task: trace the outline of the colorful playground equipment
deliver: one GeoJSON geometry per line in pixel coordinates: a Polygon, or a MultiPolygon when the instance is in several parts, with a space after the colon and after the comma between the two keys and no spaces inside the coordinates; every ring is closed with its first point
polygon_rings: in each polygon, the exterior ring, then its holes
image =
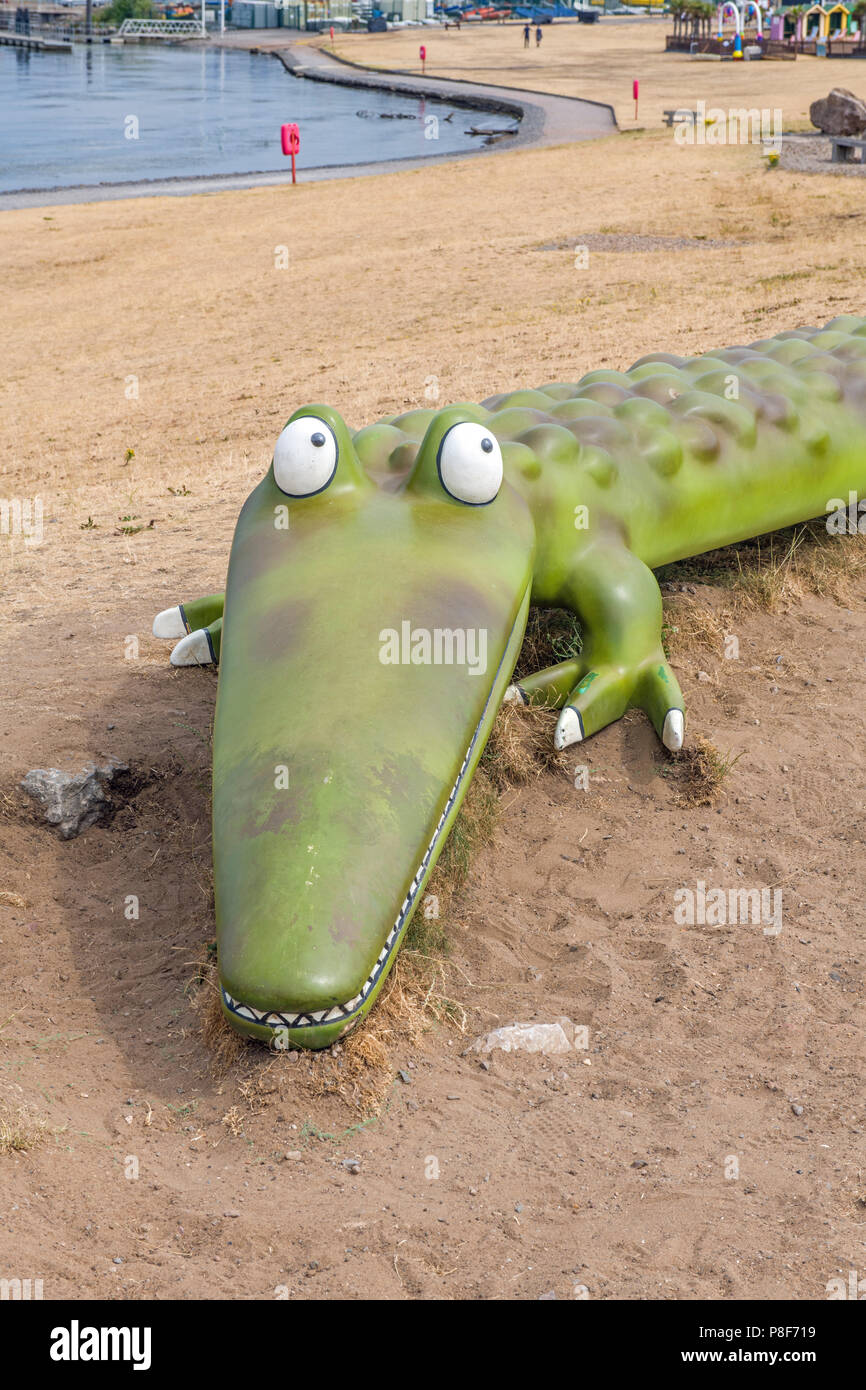
{"type": "Polygon", "coordinates": [[[725,0],[717,9],[717,37],[720,42],[724,42],[726,37],[733,40],[733,54],[735,58],[743,56],[743,43],[745,31],[752,17],[754,21],[757,43],[763,43],[763,32],[764,18],[762,10],[756,0],[750,0],[741,8],[732,0],[725,0]],[[725,35],[725,22],[729,17],[733,18],[734,30],[732,35],[725,35]]]}
{"type": "Polygon", "coordinates": [[[673,7],[674,28],[666,43],[667,49],[721,54],[730,58],[793,56],[791,51],[822,56],[864,56],[866,52],[866,26],[861,21],[866,13],[866,5],[860,0],[830,4],[761,6],[760,0],[724,0],[714,6],[685,3],[682,12],[673,7]]]}
{"type": "Polygon", "coordinates": [[[750,13],[753,13],[755,17],[757,38],[760,40],[763,36],[763,16],[759,5],[753,0],[748,0],[743,12],[744,27],[748,24],[750,13]]]}
{"type": "Polygon", "coordinates": [[[725,43],[725,21],[729,16],[733,17],[734,29],[732,40],[732,55],[734,59],[742,59],[744,32],[751,13],[755,17],[757,42],[762,42],[763,36],[762,30],[763,20],[762,13],[756,0],[748,0],[742,9],[732,0],[725,0],[717,9],[717,35],[719,42],[725,43]]]}
{"type": "Polygon", "coordinates": [[[735,30],[735,34],[740,35],[742,32],[742,20],[740,11],[737,5],[731,0],[726,0],[719,6],[717,16],[717,33],[720,40],[724,38],[724,22],[726,17],[730,14],[734,16],[735,30]]]}

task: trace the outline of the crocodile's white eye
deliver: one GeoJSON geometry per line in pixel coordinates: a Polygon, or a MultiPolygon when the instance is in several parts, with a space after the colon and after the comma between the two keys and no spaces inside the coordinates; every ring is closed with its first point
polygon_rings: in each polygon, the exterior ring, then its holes
{"type": "Polygon", "coordinates": [[[503,462],[500,447],[494,435],[482,425],[470,421],[453,425],[445,434],[440,444],[437,459],[439,475],[446,492],[457,500],[472,505],[484,505],[495,499],[501,486],[503,475],[503,462]]]}
{"type": "Polygon", "coordinates": [[[288,423],[278,438],[274,452],[274,476],[279,489],[290,496],[299,497],[313,495],[325,489],[333,478],[336,468],[338,451],[336,437],[330,425],[317,417],[303,416],[288,423]]]}

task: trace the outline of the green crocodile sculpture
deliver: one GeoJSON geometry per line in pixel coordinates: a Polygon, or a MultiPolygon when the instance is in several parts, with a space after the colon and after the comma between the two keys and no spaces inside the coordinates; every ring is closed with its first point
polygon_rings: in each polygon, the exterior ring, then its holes
{"type": "Polygon", "coordinates": [[[817,516],[866,480],[866,318],[845,317],[745,346],[690,358],[661,354],[643,358],[627,371],[595,370],[580,381],[497,395],[483,403],[414,410],[351,433],[335,409],[313,404],[294,413],[276,443],[272,466],[241,509],[231,549],[226,592],[166,610],[153,623],[156,637],[181,638],[170,657],[176,666],[220,661],[213,755],[213,840],[220,989],[225,1017],[244,1033],[285,1046],[325,1047],[371,1009],[457,813],[503,698],[559,706],[556,746],[574,745],[636,706],[645,711],[668,750],[680,749],[685,731],[682,692],[661,648],[662,602],[652,568],[817,516]],[[511,684],[530,604],[569,608],[580,618],[583,641],[580,656],[511,684]]]}

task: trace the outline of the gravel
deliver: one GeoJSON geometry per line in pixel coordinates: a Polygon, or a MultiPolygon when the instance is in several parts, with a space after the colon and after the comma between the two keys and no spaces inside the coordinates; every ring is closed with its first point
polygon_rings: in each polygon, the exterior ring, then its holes
{"type": "Polygon", "coordinates": [[[794,172],[811,173],[828,173],[859,176],[866,175],[866,165],[862,166],[858,163],[832,163],[831,156],[832,152],[831,139],[821,134],[806,134],[785,134],[782,144],[781,156],[778,167],[794,172]]]}

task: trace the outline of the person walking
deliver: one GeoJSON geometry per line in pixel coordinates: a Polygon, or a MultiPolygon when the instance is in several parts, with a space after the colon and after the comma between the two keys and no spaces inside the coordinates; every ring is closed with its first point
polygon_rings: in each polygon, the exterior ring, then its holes
{"type": "Polygon", "coordinates": [[[542,40],[542,30],[540,26],[537,26],[535,35],[536,39],[536,48],[540,47],[542,40]]]}
{"type": "Polygon", "coordinates": [[[524,48],[529,47],[530,45],[530,25],[527,23],[524,28],[523,35],[524,33],[524,48]]]}

